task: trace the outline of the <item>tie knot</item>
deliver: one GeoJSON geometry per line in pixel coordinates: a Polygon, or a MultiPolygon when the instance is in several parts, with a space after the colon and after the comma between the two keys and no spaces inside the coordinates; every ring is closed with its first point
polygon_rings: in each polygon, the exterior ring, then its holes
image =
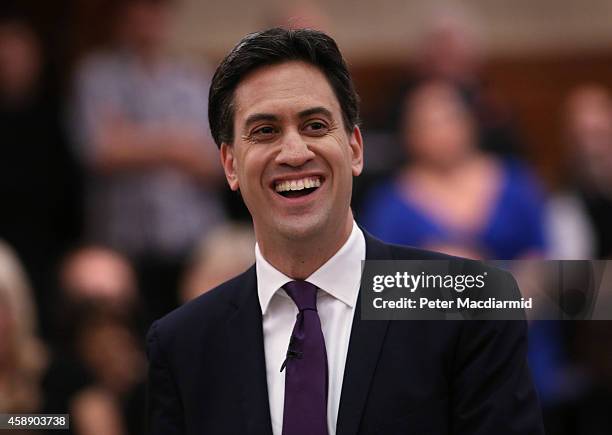
{"type": "Polygon", "coordinates": [[[285,291],[294,302],[300,312],[306,310],[312,310],[317,311],[316,304],[317,287],[314,285],[306,281],[292,281],[284,285],[285,291]]]}

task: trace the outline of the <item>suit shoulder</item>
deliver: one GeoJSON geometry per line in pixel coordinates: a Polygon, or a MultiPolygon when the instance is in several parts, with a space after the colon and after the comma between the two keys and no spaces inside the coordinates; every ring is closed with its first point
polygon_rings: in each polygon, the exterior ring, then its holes
{"type": "Polygon", "coordinates": [[[387,248],[388,257],[383,259],[396,260],[423,260],[448,261],[452,263],[451,270],[457,273],[469,273],[476,274],[485,272],[499,284],[503,284],[504,288],[516,290],[516,283],[512,275],[508,272],[488,264],[480,260],[471,259],[454,256],[438,252],[408,246],[389,244],[376,240],[376,242],[382,244],[387,248]]]}
{"type": "Polygon", "coordinates": [[[392,260],[447,260],[462,261],[466,259],[438,252],[407,246],[392,244],[387,244],[392,254],[392,260]]]}
{"type": "Polygon", "coordinates": [[[503,271],[480,260],[472,259],[450,255],[438,252],[401,245],[387,244],[388,247],[391,253],[391,260],[425,260],[450,261],[465,267],[476,270],[482,270],[491,271],[505,275],[508,275],[508,272],[503,271]]]}

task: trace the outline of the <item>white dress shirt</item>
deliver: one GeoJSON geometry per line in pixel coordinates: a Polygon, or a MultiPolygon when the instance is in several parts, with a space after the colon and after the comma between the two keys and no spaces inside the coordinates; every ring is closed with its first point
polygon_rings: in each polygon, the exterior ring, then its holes
{"type": "MultiPolygon", "coordinates": [[[[352,232],[346,242],[335,255],[305,280],[320,288],[317,293],[317,307],[324,337],[328,361],[329,384],[327,416],[329,435],[335,435],[342,384],[352,324],[360,283],[360,273],[366,250],[364,234],[353,221],[352,232]]],[[[258,295],[263,317],[263,333],[269,401],[273,435],[281,435],[282,431],[285,385],[285,371],[279,372],[286,353],[298,310],[295,304],[281,287],[293,280],[276,269],[266,261],[257,244],[255,248],[258,295]]]]}

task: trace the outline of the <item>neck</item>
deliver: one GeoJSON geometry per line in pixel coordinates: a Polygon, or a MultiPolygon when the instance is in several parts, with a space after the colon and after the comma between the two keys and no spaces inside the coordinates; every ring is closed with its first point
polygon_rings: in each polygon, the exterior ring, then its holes
{"type": "Polygon", "coordinates": [[[447,179],[459,176],[464,173],[465,170],[475,163],[479,162],[479,154],[469,152],[451,162],[445,162],[441,164],[436,164],[425,162],[419,165],[415,165],[428,174],[434,177],[447,179]]]}
{"type": "Polygon", "coordinates": [[[324,230],[317,232],[316,237],[308,236],[300,238],[283,238],[276,240],[264,240],[258,238],[258,243],[262,254],[267,261],[278,270],[292,279],[301,280],[305,279],[317,270],[338,252],[348,239],[351,233],[353,225],[353,214],[349,208],[347,218],[324,230]]]}
{"type": "Polygon", "coordinates": [[[128,43],[122,45],[123,50],[127,52],[135,59],[139,66],[146,70],[153,69],[162,57],[163,50],[159,46],[148,45],[126,44],[128,43]]]}

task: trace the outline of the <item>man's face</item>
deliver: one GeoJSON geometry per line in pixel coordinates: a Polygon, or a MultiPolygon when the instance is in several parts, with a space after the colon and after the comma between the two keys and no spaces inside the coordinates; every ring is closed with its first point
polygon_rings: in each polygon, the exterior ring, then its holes
{"type": "Polygon", "coordinates": [[[363,149],[360,131],[356,126],[348,133],[343,123],[340,105],[325,75],[314,66],[301,62],[288,62],[258,69],[246,77],[235,90],[234,144],[222,144],[221,157],[227,179],[232,190],[239,190],[252,216],[258,241],[262,243],[271,238],[299,239],[316,237],[332,230],[344,229],[351,216],[349,211],[352,188],[352,177],[361,174],[363,149]]]}

